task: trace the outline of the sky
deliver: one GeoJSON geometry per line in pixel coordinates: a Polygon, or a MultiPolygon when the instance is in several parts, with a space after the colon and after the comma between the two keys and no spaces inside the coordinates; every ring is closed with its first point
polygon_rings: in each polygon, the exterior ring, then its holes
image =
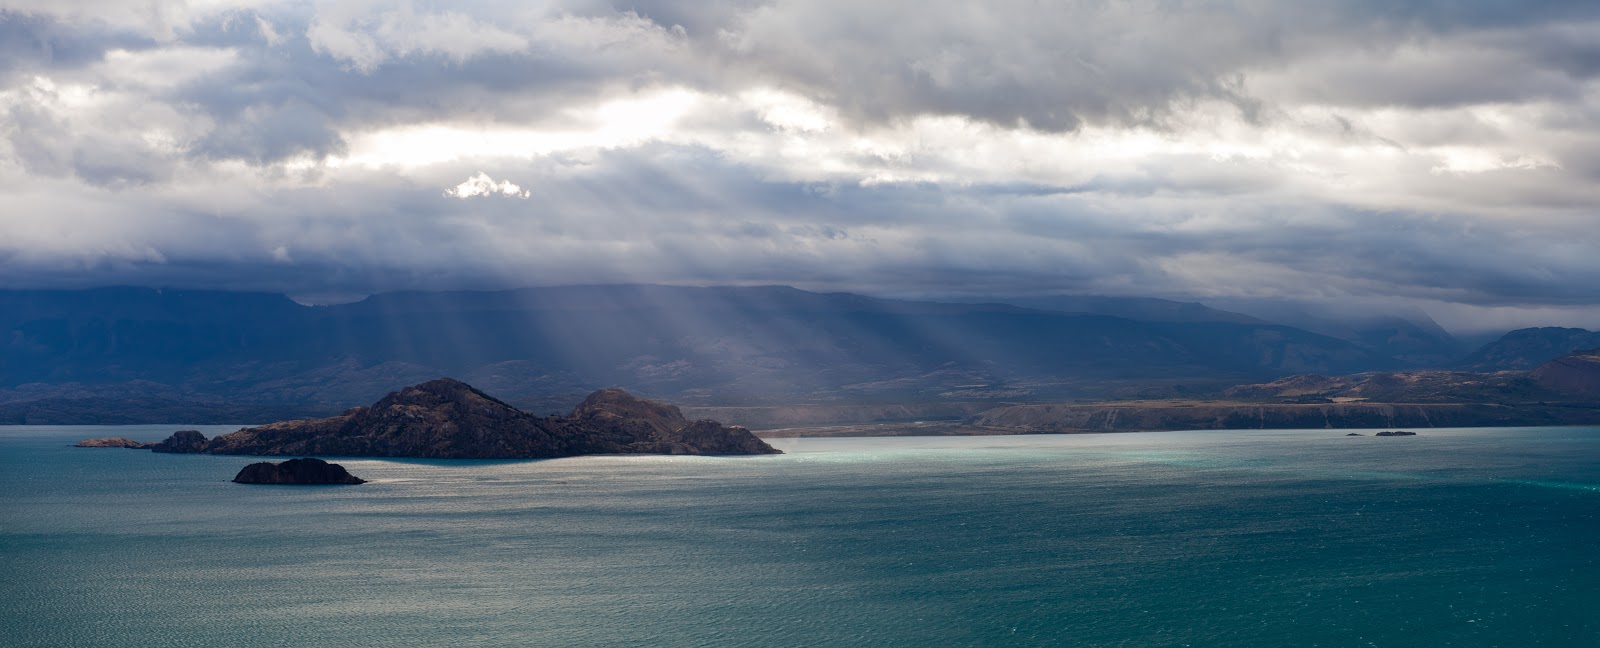
{"type": "Polygon", "coordinates": [[[1368,0],[1323,3],[1210,0],[952,2],[899,0],[550,2],[533,1],[0,0],[0,288],[130,285],[277,291],[311,301],[345,300],[381,290],[490,288],[581,283],[772,284],[893,296],[1128,295],[1204,300],[1307,300],[1362,308],[1419,307],[1455,331],[1547,324],[1600,327],[1600,3],[1368,0]]]}

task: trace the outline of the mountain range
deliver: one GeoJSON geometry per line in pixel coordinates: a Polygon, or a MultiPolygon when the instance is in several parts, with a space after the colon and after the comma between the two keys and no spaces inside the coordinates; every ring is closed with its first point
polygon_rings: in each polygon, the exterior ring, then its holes
{"type": "Polygon", "coordinates": [[[1521,330],[1470,354],[1443,354],[1454,341],[1436,325],[1395,318],[1323,326],[1324,333],[1189,302],[1117,297],[1020,298],[1004,303],[953,303],[884,299],[845,293],[815,293],[782,286],[724,287],[605,285],[485,291],[381,293],[347,305],[307,306],[277,294],[114,288],[74,291],[0,291],[0,422],[142,422],[151,403],[166,403],[163,421],[246,422],[331,413],[378,398],[396,387],[448,374],[536,412],[564,411],[596,388],[619,387],[693,406],[747,406],[780,404],[983,403],[1206,393],[1295,374],[1339,374],[1435,367],[1527,369],[1588,343],[1581,329],[1521,330]]]}

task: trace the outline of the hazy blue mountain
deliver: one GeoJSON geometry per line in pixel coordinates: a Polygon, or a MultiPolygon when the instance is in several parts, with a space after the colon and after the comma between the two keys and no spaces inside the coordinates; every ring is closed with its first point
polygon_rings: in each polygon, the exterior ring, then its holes
{"type": "Polygon", "coordinates": [[[0,387],[35,382],[53,383],[74,382],[98,383],[139,379],[168,382],[192,376],[199,365],[220,361],[231,362],[244,358],[269,358],[291,343],[289,328],[303,321],[308,309],[281,295],[202,291],[168,291],[132,288],[106,288],[81,291],[0,291],[0,387]]]}
{"type": "Polygon", "coordinates": [[[1216,301],[1218,305],[1268,321],[1350,341],[1379,355],[1392,357],[1405,366],[1414,368],[1446,366],[1455,362],[1472,349],[1439,325],[1425,312],[1416,308],[1393,309],[1376,311],[1333,307],[1317,303],[1286,300],[1264,300],[1227,299],[1216,301]]]}
{"type": "Polygon", "coordinates": [[[1141,297],[1089,296],[1061,296],[1000,298],[995,301],[1035,309],[1064,312],[1106,315],[1148,322],[1225,322],[1245,324],[1268,324],[1275,323],[1241,313],[1213,308],[1200,303],[1141,297]]]}
{"type": "Polygon", "coordinates": [[[692,404],[951,400],[961,398],[1065,397],[1115,381],[1252,379],[1304,372],[1335,373],[1392,368],[1395,361],[1353,343],[1291,327],[1243,321],[1151,321],[996,304],[960,304],[893,300],[772,286],[699,288],[629,285],[560,287],[491,292],[409,292],[376,295],[356,303],[306,307],[278,295],[115,289],[74,292],[0,292],[5,355],[0,361],[0,402],[95,398],[100,390],[171,398],[171,391],[240,404],[275,405],[326,411],[372,400],[399,386],[447,374],[479,384],[535,411],[561,409],[594,388],[619,386],[692,404]]]}
{"type": "Polygon", "coordinates": [[[1042,311],[1001,304],[957,304],[879,299],[844,293],[820,294],[784,287],[687,288],[655,286],[581,286],[484,293],[400,293],[376,296],[363,302],[326,309],[330,329],[349,333],[326,337],[366,360],[400,360],[459,371],[505,361],[529,362],[616,384],[643,384],[670,391],[699,388],[713,383],[750,398],[772,393],[792,395],[834,390],[841,386],[960,368],[1004,380],[1088,376],[1134,378],[1158,375],[1272,374],[1310,370],[1339,371],[1385,364],[1387,360],[1326,336],[1260,323],[1209,322],[1200,324],[1134,321],[1126,318],[1042,311]],[[476,331],[493,344],[472,344],[461,331],[476,331]]]}
{"type": "Polygon", "coordinates": [[[1512,331],[1473,352],[1460,362],[1461,368],[1484,371],[1532,369],[1572,352],[1600,347],[1600,333],[1578,328],[1538,327],[1512,331]]]}
{"type": "Polygon", "coordinates": [[[1224,300],[1219,303],[1231,311],[1199,303],[1140,297],[1086,296],[1010,297],[1001,302],[1045,310],[1117,316],[1148,322],[1274,324],[1295,328],[1352,342],[1376,355],[1392,358],[1407,368],[1442,366],[1456,361],[1470,349],[1419,309],[1413,309],[1400,313],[1374,313],[1338,310],[1313,304],[1282,300],[1224,300]]]}

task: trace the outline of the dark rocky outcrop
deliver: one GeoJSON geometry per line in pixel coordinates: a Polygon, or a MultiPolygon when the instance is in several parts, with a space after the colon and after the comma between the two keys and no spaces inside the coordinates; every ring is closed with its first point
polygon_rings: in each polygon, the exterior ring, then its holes
{"type": "Polygon", "coordinates": [[[154,444],[135,441],[126,438],[118,437],[110,437],[108,438],[88,439],[74,444],[75,447],[98,448],[116,448],[139,449],[147,449],[154,444]]]}
{"type": "Polygon", "coordinates": [[[203,434],[195,430],[181,430],[176,432],[163,441],[148,445],[153,452],[167,453],[191,453],[202,452],[206,446],[207,440],[203,434]]]}
{"type": "Polygon", "coordinates": [[[1409,431],[1381,431],[1375,434],[1375,436],[1382,437],[1409,436],[1416,436],[1417,433],[1409,431]]]}
{"type": "Polygon", "coordinates": [[[1350,437],[1355,437],[1364,436],[1363,434],[1357,433],[1352,432],[1345,435],[1345,436],[1350,437]]]}
{"type": "Polygon", "coordinates": [[[365,483],[365,481],[348,473],[341,465],[314,458],[299,458],[278,463],[260,462],[246,465],[232,481],[243,484],[305,485],[352,485],[365,483]]]}
{"type": "Polygon", "coordinates": [[[593,393],[573,410],[570,421],[597,434],[599,445],[611,446],[606,452],[672,454],[775,454],[779,452],[742,427],[726,426],[711,420],[689,421],[676,406],[636,398],[621,389],[606,389],[593,393]],[[711,453],[701,449],[716,448],[711,453]]]}
{"type": "Polygon", "coordinates": [[[460,381],[443,378],[393,392],[371,406],[353,408],[335,417],[277,423],[221,435],[208,441],[197,433],[180,433],[153,448],[159,451],[262,455],[321,455],[443,458],[547,458],[594,454],[631,453],[670,454],[773,454],[780,453],[742,427],[729,427],[713,421],[688,421],[675,406],[636,398],[622,390],[610,389],[593,393],[568,416],[539,417],[527,414],[460,381]]]}

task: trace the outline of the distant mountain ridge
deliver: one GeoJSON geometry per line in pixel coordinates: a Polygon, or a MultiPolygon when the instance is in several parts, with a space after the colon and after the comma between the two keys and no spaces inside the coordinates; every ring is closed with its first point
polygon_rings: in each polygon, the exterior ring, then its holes
{"type": "MultiPolygon", "coordinates": [[[[101,389],[135,401],[143,394],[191,394],[200,408],[229,405],[322,414],[375,399],[392,386],[453,374],[539,412],[566,409],[595,388],[614,385],[691,404],[735,406],[798,402],[910,402],[1039,399],[1102,395],[1123,384],[1250,381],[1297,373],[1345,373],[1398,368],[1403,363],[1353,342],[1190,304],[1131,299],[1117,308],[1144,309],[1155,321],[1000,304],[922,302],[805,291],[782,286],[696,288],[646,285],[599,285],[479,292],[399,292],[334,306],[303,306],[280,295],[122,288],[81,291],[0,291],[0,404],[25,421],[45,399],[98,399],[101,389]]],[[[60,423],[59,410],[43,414],[60,423]]]]}
{"type": "Polygon", "coordinates": [[[1539,327],[1512,331],[1473,352],[1459,363],[1459,368],[1482,371],[1507,370],[1530,370],[1554,359],[1575,351],[1600,347],[1600,333],[1579,328],[1539,327]]]}
{"type": "Polygon", "coordinates": [[[1051,296],[997,299],[1005,303],[1045,310],[1114,316],[1149,322],[1266,324],[1287,326],[1351,342],[1377,356],[1393,359],[1399,367],[1414,368],[1440,367],[1459,360],[1468,350],[1461,341],[1440,326],[1426,312],[1413,308],[1385,314],[1353,311],[1291,300],[1223,299],[1215,301],[1222,308],[1201,303],[1142,297],[1094,296],[1051,296]]]}
{"type": "Polygon", "coordinates": [[[1460,340],[1440,326],[1426,312],[1414,307],[1393,307],[1387,312],[1375,312],[1296,300],[1234,299],[1216,300],[1217,305],[1269,321],[1349,341],[1378,354],[1394,358],[1407,368],[1433,368],[1447,365],[1458,360],[1470,350],[1460,340]]]}
{"type": "Polygon", "coordinates": [[[1001,298],[994,301],[1033,309],[1114,316],[1141,321],[1156,322],[1228,322],[1242,324],[1282,324],[1239,313],[1213,308],[1200,303],[1141,297],[1091,296],[1061,295],[1057,296],[1001,298]]]}

